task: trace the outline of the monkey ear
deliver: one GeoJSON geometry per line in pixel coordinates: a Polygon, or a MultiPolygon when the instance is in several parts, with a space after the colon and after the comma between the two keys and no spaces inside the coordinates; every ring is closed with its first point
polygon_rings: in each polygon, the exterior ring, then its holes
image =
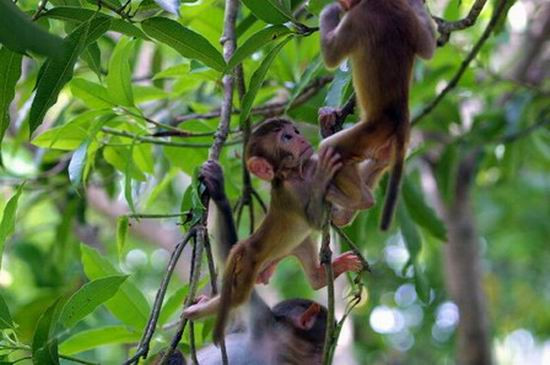
{"type": "Polygon", "coordinates": [[[304,330],[308,330],[312,328],[315,323],[317,316],[320,312],[321,308],[319,304],[317,303],[312,303],[307,310],[302,313],[298,319],[297,323],[298,327],[304,330]]]}
{"type": "Polygon", "coordinates": [[[247,160],[247,168],[250,172],[258,177],[263,180],[270,181],[274,179],[274,173],[272,165],[265,159],[260,157],[253,156],[247,160]]]}

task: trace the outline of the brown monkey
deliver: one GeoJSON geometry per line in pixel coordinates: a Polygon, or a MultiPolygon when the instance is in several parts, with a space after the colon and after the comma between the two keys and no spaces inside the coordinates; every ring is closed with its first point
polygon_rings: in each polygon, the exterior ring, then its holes
{"type": "MultiPolygon", "coordinates": [[[[314,302],[303,299],[293,299],[282,302],[271,309],[254,290],[250,302],[247,329],[243,332],[232,332],[225,337],[225,341],[229,364],[238,365],[321,364],[321,360],[326,327],[327,312],[324,307],[314,302]]],[[[207,161],[202,167],[201,178],[210,197],[208,224],[211,237],[220,259],[225,260],[232,246],[237,243],[237,236],[230,205],[225,194],[222,168],[214,161],[207,161]]],[[[210,345],[200,350],[197,355],[200,365],[222,365],[220,350],[214,346],[210,345]]]]}
{"type": "MultiPolygon", "coordinates": [[[[269,209],[262,223],[249,238],[236,244],[229,255],[223,277],[221,295],[206,301],[202,301],[184,310],[184,317],[196,319],[219,311],[213,338],[217,342],[223,333],[229,310],[243,303],[248,299],[259,274],[263,271],[270,273],[270,268],[283,257],[294,254],[301,260],[313,286],[325,285],[325,281],[322,269],[317,260],[317,253],[314,241],[307,239],[316,230],[320,230],[324,220],[325,211],[324,200],[327,188],[333,176],[340,166],[337,155],[329,148],[321,150],[318,157],[313,155],[312,147],[291,122],[284,119],[270,119],[258,126],[252,134],[246,150],[247,167],[253,174],[271,183],[271,201],[269,209]]],[[[336,275],[348,270],[361,270],[360,261],[354,255],[344,254],[333,262],[336,275]]]]}
{"type": "Polygon", "coordinates": [[[351,196],[354,192],[349,189],[350,176],[358,176],[357,163],[368,158],[377,158],[380,151],[390,146],[393,150],[393,165],[389,181],[380,227],[385,230],[389,227],[397,200],[409,135],[409,119],[408,100],[412,69],[415,55],[428,59],[433,55],[436,43],[432,22],[421,0],[339,0],[339,2],[328,6],[322,11],[320,20],[321,48],[324,61],[327,67],[336,67],[344,58],[349,57],[352,67],[354,87],[361,112],[361,122],[328,138],[322,142],[321,147],[333,147],[341,157],[344,166],[335,177],[335,184],[344,195],[351,196]]]}

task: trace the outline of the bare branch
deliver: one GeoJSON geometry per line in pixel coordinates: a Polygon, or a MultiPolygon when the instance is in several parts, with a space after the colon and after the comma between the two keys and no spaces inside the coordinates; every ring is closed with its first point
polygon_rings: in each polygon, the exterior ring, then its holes
{"type": "Polygon", "coordinates": [[[332,265],[332,252],[330,246],[330,226],[327,221],[323,229],[322,244],[320,254],[320,260],[325,272],[327,287],[327,310],[328,308],[327,321],[323,353],[323,359],[322,364],[326,365],[330,365],[336,344],[337,337],[335,335],[335,307],[334,284],[334,275],[332,265]]]}
{"type": "Polygon", "coordinates": [[[413,118],[411,124],[414,125],[431,112],[443,99],[450,91],[454,89],[472,61],[477,55],[483,45],[487,40],[499,21],[505,10],[507,5],[510,0],[500,0],[497,7],[494,12],[489,23],[478,41],[467,56],[463,61],[460,67],[454,76],[443,90],[427,105],[423,109],[417,116],[413,118]]]}

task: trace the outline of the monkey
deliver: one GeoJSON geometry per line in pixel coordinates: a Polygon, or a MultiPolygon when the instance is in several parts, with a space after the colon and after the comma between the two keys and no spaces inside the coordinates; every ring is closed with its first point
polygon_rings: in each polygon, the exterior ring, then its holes
{"type": "MultiPolygon", "coordinates": [[[[315,241],[308,239],[311,234],[321,229],[325,219],[325,195],[332,178],[341,165],[336,154],[329,148],[321,149],[318,155],[314,155],[313,148],[290,121],[282,118],[272,118],[261,123],[252,133],[245,152],[246,164],[249,171],[263,180],[271,182],[271,202],[264,220],[249,238],[238,243],[231,249],[223,275],[221,294],[210,299],[200,301],[184,310],[183,314],[185,318],[196,319],[218,312],[214,333],[214,339],[216,344],[222,336],[230,309],[241,305],[249,298],[256,280],[262,272],[269,276],[274,266],[281,258],[293,254],[300,260],[314,287],[326,284],[324,270],[318,263],[315,241]]],[[[350,252],[336,258],[333,262],[335,276],[349,270],[358,271],[362,268],[359,259],[350,252]]]]}
{"type": "MultiPolygon", "coordinates": [[[[253,289],[249,306],[248,325],[245,331],[229,333],[225,338],[225,342],[229,363],[235,365],[321,364],[322,354],[327,321],[327,309],[315,302],[304,299],[294,299],[286,300],[270,308],[253,289]]],[[[237,235],[230,205],[225,193],[222,167],[217,162],[210,160],[202,165],[200,177],[210,198],[207,223],[209,233],[216,249],[219,260],[224,261],[232,248],[237,242],[237,235]]],[[[221,365],[222,361],[219,349],[213,345],[200,349],[197,355],[200,365],[221,365]]]]}
{"type": "Polygon", "coordinates": [[[409,88],[415,55],[425,59],[431,58],[436,47],[435,31],[431,20],[422,0],[339,0],[339,2],[328,5],[321,11],[320,22],[321,54],[327,68],[337,67],[345,57],[349,58],[351,62],[353,83],[361,116],[360,122],[348,129],[343,130],[322,141],[321,148],[332,147],[339,154],[344,165],[335,176],[334,183],[343,195],[350,196],[357,192],[349,189],[350,176],[359,176],[357,163],[369,158],[376,158],[380,150],[391,148],[393,164],[391,168],[380,225],[383,231],[389,228],[397,202],[410,130],[408,104],[409,88]]]}

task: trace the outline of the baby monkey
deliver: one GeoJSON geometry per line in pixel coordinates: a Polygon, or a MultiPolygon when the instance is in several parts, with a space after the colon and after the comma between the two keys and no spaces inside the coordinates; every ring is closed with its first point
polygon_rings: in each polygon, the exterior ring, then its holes
{"type": "Polygon", "coordinates": [[[361,112],[361,121],[352,127],[337,133],[322,142],[321,148],[333,147],[340,156],[344,165],[336,175],[334,183],[344,196],[353,196],[354,191],[349,188],[350,176],[359,176],[357,163],[369,158],[378,159],[381,151],[391,148],[393,157],[393,165],[389,181],[381,221],[381,228],[385,230],[389,228],[397,200],[403,169],[410,129],[408,103],[410,81],[415,55],[428,59],[432,57],[436,44],[434,28],[430,17],[425,8],[422,0],[339,0],[339,2],[329,5],[322,11],[320,20],[321,48],[324,61],[327,67],[337,67],[345,57],[349,57],[352,68],[354,87],[361,112]]]}
{"type": "MultiPolygon", "coordinates": [[[[318,260],[318,252],[316,242],[309,236],[322,228],[326,212],[325,197],[333,176],[340,167],[339,157],[330,147],[322,149],[317,156],[308,142],[299,132],[292,122],[279,118],[274,118],[261,123],[253,132],[245,152],[247,167],[251,173],[271,183],[271,203],[264,220],[249,238],[238,243],[232,248],[223,274],[221,294],[211,299],[200,302],[186,309],[183,314],[186,318],[195,319],[218,312],[214,336],[216,343],[221,338],[230,309],[242,304],[247,301],[259,276],[263,276],[260,280],[268,279],[276,263],[282,258],[292,254],[299,259],[307,274],[312,286],[319,287],[326,285],[324,271],[318,260]]],[[[336,277],[346,271],[358,271],[362,268],[360,261],[353,253],[346,253],[336,258],[332,263],[336,277]]]]}

